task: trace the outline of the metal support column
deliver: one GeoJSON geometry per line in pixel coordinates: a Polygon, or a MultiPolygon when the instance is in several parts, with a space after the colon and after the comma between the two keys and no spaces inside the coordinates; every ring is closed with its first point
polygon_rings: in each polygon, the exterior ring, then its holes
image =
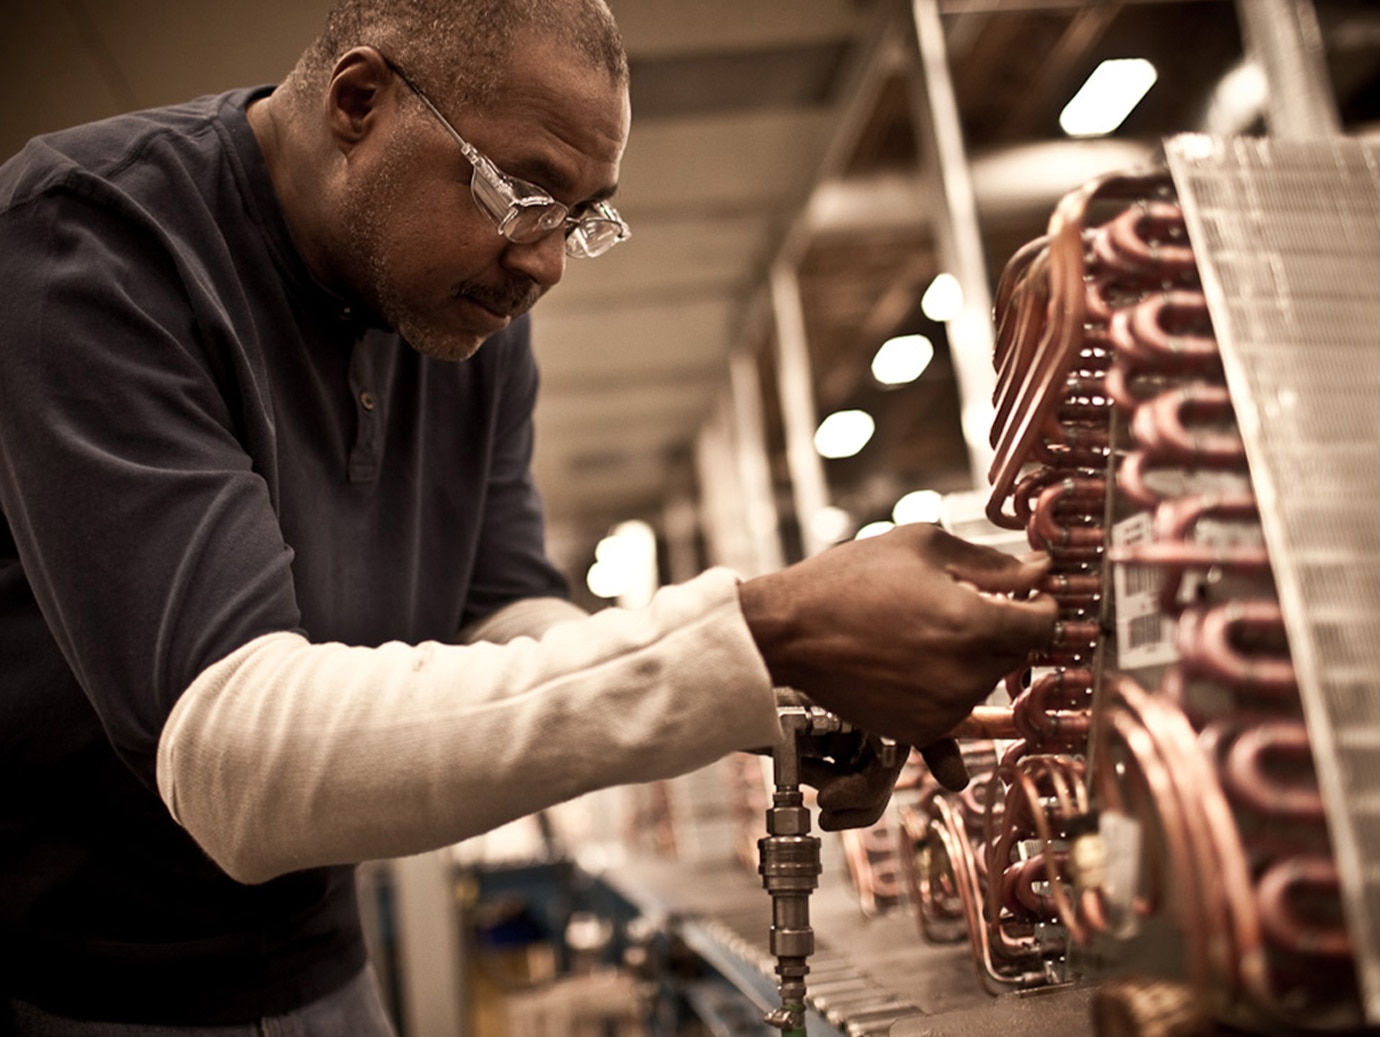
{"type": "Polygon", "coordinates": [[[942,266],[956,277],[963,291],[963,310],[947,327],[962,409],[963,430],[975,487],[985,487],[994,452],[987,441],[993,417],[992,398],[996,382],[991,358],[995,339],[991,315],[992,299],[973,182],[948,63],[943,27],[937,0],[912,0],[911,13],[918,49],[919,75],[913,78],[912,109],[923,166],[936,181],[945,206],[933,216],[937,247],[942,266]]]}
{"type": "Polygon", "coordinates": [[[399,976],[398,983],[405,1037],[467,1037],[464,1005],[467,998],[461,935],[459,906],[456,900],[453,859],[448,849],[391,861],[397,902],[399,976]]]}
{"type": "Polygon", "coordinates": [[[779,522],[767,449],[761,384],[755,355],[740,351],[730,359],[730,387],[733,403],[736,452],[744,502],[747,530],[756,564],[754,572],[741,575],[757,575],[779,569],[783,563],[783,553],[779,531],[779,522]]]}
{"type": "Polygon", "coordinates": [[[828,546],[814,530],[814,517],[830,502],[822,461],[814,447],[814,433],[818,423],[813,388],[812,368],[798,278],[795,269],[783,260],[778,260],[771,269],[771,296],[776,329],[778,384],[783,421],[787,462],[792,479],[794,503],[805,556],[812,556],[828,546]]]}
{"type": "Polygon", "coordinates": [[[1237,0],[1237,10],[1247,57],[1260,66],[1268,87],[1268,123],[1271,136],[1284,139],[1305,140],[1337,136],[1341,133],[1340,120],[1328,72],[1320,27],[1312,0],[1237,0]]]}
{"type": "Polygon", "coordinates": [[[709,564],[726,566],[741,572],[751,562],[743,531],[742,502],[738,494],[737,459],[732,443],[731,424],[731,401],[724,390],[709,417],[701,427],[696,441],[695,462],[701,514],[701,526],[705,534],[709,564]]]}

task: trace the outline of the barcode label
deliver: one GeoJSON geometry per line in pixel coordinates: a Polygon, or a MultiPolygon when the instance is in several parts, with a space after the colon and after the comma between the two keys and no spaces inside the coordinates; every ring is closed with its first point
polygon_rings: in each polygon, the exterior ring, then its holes
{"type": "MultiPolygon", "coordinates": [[[[1174,639],[1175,625],[1172,619],[1161,611],[1159,596],[1162,574],[1156,567],[1118,564],[1113,567],[1114,600],[1116,619],[1118,667],[1127,671],[1171,663],[1178,658],[1174,639]]],[[[1112,529],[1112,543],[1116,546],[1130,546],[1151,540],[1154,536],[1152,515],[1140,513],[1115,524],[1112,529]]]]}

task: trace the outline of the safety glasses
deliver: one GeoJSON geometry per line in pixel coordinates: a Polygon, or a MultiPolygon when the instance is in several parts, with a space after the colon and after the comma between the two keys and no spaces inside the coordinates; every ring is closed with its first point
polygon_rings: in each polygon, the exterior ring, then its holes
{"type": "Polygon", "coordinates": [[[534,243],[559,229],[564,229],[566,255],[578,258],[596,258],[630,237],[630,229],[615,209],[606,202],[596,202],[580,216],[572,216],[569,209],[532,183],[503,173],[493,162],[462,137],[422,90],[390,60],[385,58],[387,65],[422,102],[451,135],[472,167],[471,192],[477,206],[495,225],[499,233],[508,240],[520,244],[534,243]]]}

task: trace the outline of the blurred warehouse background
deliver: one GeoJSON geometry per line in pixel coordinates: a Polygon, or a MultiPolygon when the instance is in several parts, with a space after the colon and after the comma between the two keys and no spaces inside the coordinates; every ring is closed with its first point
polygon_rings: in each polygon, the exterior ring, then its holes
{"type": "MultiPolygon", "coordinates": [[[[1380,138],[1380,4],[1373,0],[611,0],[631,55],[634,122],[617,203],[634,236],[598,263],[575,262],[533,319],[543,378],[535,471],[548,508],[550,548],[585,607],[641,602],[654,587],[723,563],[751,576],[900,521],[942,521],[968,536],[1012,539],[985,520],[994,418],[994,303],[1007,261],[1044,234],[1058,200],[1096,177],[1163,166],[1166,140],[1188,132],[1251,140],[1325,112],[1320,132],[1370,144],[1380,138]]],[[[761,1034],[761,1008],[773,995],[741,933],[765,935],[767,899],[753,874],[744,818],[760,820],[763,770],[755,758],[709,780],[627,792],[614,808],[541,819],[452,853],[365,871],[381,970],[407,1037],[505,1033],[497,1005],[509,1000],[508,1033],[572,1033],[580,997],[603,1007],[585,1034],[761,1034]],[[572,992],[563,1007],[520,999],[614,948],[624,967],[572,992]],[[676,989],[695,1009],[645,1014],[649,988],[676,989]],[[677,985],[711,970],[746,1008],[716,988],[677,985]]],[[[9,157],[33,134],[105,115],[279,78],[318,28],[328,1],[3,0],[7,106],[0,115],[0,156],[9,157]]],[[[832,934],[821,982],[861,994],[851,1022],[812,1020],[810,1034],[1082,1033],[1087,998],[991,1002],[978,993],[965,949],[923,950],[893,866],[887,891],[858,882],[870,851],[856,842],[827,844],[817,930],[832,934]]],[[[1099,1033],[1211,1033],[1200,1016],[1171,1023],[1165,1014],[1099,1033]]],[[[1161,945],[1142,955],[1159,966],[1179,952],[1161,945]]],[[[1316,1028],[1349,1030],[1358,1017],[1344,1013],[1316,1028]]],[[[1067,978],[1049,974],[1028,978],[1031,988],[1067,978]]]]}

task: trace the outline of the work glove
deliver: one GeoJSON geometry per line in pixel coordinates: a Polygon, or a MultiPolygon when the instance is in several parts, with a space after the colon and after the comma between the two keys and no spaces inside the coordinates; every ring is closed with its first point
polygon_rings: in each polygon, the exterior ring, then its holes
{"type": "MultiPolygon", "coordinates": [[[[869,827],[879,820],[889,803],[896,781],[907,761],[908,748],[900,745],[895,747],[895,758],[891,764],[883,763],[880,752],[880,742],[873,736],[858,737],[852,747],[842,742],[850,735],[839,735],[840,742],[827,757],[806,756],[800,762],[801,780],[816,789],[820,827],[827,831],[869,827]]],[[[936,780],[950,791],[961,791],[968,783],[968,774],[956,742],[951,739],[942,739],[921,749],[920,753],[936,780]]]]}

